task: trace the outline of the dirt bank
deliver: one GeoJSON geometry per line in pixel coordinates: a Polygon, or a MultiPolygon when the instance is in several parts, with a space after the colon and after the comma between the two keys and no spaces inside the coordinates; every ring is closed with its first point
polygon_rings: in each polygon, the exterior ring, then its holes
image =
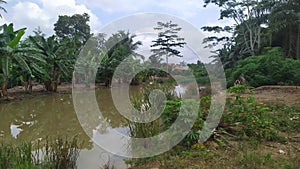
{"type": "MultiPolygon", "coordinates": [[[[278,104],[284,104],[288,105],[293,106],[300,103],[300,86],[263,86],[250,90],[255,93],[254,97],[256,98],[258,102],[261,102],[271,104],[275,103],[278,104]]],[[[21,100],[25,98],[30,98],[53,94],[70,93],[72,92],[72,85],[69,83],[64,83],[58,86],[58,91],[53,93],[54,92],[47,92],[44,87],[43,85],[39,84],[33,86],[33,92],[31,93],[25,93],[25,90],[23,86],[19,86],[12,88],[8,89],[9,95],[15,99],[9,100],[9,101],[2,98],[0,98],[0,103],[21,100]]],[[[102,84],[98,84],[94,87],[98,88],[102,86],[102,84]]]]}
{"type": "MultiPolygon", "coordinates": [[[[47,95],[51,95],[67,93],[71,93],[72,91],[72,84],[68,83],[62,83],[62,84],[58,86],[57,92],[50,92],[46,91],[43,85],[39,84],[34,85],[31,93],[25,92],[25,88],[22,86],[18,86],[8,89],[9,97],[12,99],[8,100],[3,98],[0,98],[0,104],[10,102],[17,101],[28,98],[34,98],[43,96],[47,95]]],[[[96,84],[95,86],[91,86],[91,88],[95,87],[96,88],[102,87],[100,86],[103,84],[96,84]]]]}

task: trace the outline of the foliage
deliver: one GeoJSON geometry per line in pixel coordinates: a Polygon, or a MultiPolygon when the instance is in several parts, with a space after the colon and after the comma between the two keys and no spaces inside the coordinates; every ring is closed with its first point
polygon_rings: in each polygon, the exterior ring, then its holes
{"type": "Polygon", "coordinates": [[[202,30],[217,33],[225,32],[232,34],[232,35],[218,37],[220,36],[215,35],[205,38],[203,42],[207,44],[207,47],[218,47],[218,49],[212,52],[215,54],[210,57],[215,58],[214,62],[220,58],[220,60],[223,64],[225,68],[231,68],[236,66],[236,62],[250,56],[262,55],[264,47],[281,47],[284,53],[284,57],[298,59],[300,55],[300,21],[299,17],[300,6],[298,0],[280,0],[276,1],[262,0],[244,0],[240,1],[232,0],[204,0],[205,7],[211,3],[220,7],[220,19],[233,19],[236,23],[232,26],[228,25],[224,27],[216,26],[205,26],[201,28],[202,30]]]}
{"type": "Polygon", "coordinates": [[[260,104],[256,102],[255,98],[250,96],[246,97],[243,96],[247,88],[241,85],[237,85],[228,89],[228,92],[231,92],[233,94],[233,98],[227,98],[227,104],[225,112],[223,116],[222,123],[226,124],[232,128],[234,128],[234,132],[240,136],[253,137],[260,139],[273,140],[278,138],[277,132],[274,128],[274,121],[266,114],[271,110],[263,104],[260,104]]]}
{"type": "Polygon", "coordinates": [[[235,21],[236,25],[232,27],[226,26],[223,28],[218,26],[212,27],[203,27],[202,29],[206,31],[222,32],[227,31],[225,32],[230,32],[234,29],[234,37],[231,38],[227,37],[218,38],[216,37],[211,37],[207,38],[204,42],[216,41],[216,45],[221,41],[229,41],[234,40],[236,43],[231,45],[239,46],[237,49],[239,54],[249,56],[253,56],[259,53],[263,44],[262,39],[262,29],[260,25],[266,23],[268,18],[268,14],[274,4],[272,2],[265,0],[255,1],[257,0],[245,0],[241,1],[229,0],[224,1],[206,1],[206,3],[215,3],[219,5],[221,9],[220,10],[220,19],[229,18],[235,21]]]}
{"type": "Polygon", "coordinates": [[[236,67],[233,71],[230,78],[233,79],[229,85],[232,85],[234,79],[237,79],[242,73],[250,86],[256,87],[264,85],[276,85],[280,84],[293,85],[300,85],[300,61],[286,58],[283,58],[280,48],[266,48],[264,55],[251,57],[245,59],[238,62],[236,67]]]}
{"type": "Polygon", "coordinates": [[[15,54],[18,48],[18,44],[25,33],[26,28],[20,29],[15,31],[12,23],[8,25],[6,24],[5,24],[0,27],[1,32],[0,37],[0,55],[1,53],[0,61],[0,65],[2,76],[2,81],[1,88],[3,96],[8,97],[7,88],[7,80],[10,76],[11,66],[12,62],[17,64],[24,70],[30,73],[31,75],[31,71],[27,64],[22,56],[23,55],[17,55],[15,54]]]}
{"type": "MultiPolygon", "coordinates": [[[[5,8],[1,6],[0,5],[0,10],[5,11],[3,12],[7,12],[5,8]]],[[[4,0],[0,0],[0,3],[2,3],[6,4],[7,2],[4,0]]],[[[0,13],[0,18],[2,18],[2,15],[0,13]]]]}
{"type": "Polygon", "coordinates": [[[46,60],[46,64],[43,65],[43,69],[47,71],[49,73],[44,75],[44,83],[47,91],[56,91],[57,89],[58,84],[60,83],[60,79],[63,75],[66,76],[70,74],[70,70],[72,67],[72,61],[69,56],[73,54],[72,48],[67,47],[67,42],[59,42],[55,40],[55,36],[52,36],[48,38],[46,38],[42,36],[36,36],[32,37],[31,35],[30,39],[36,49],[39,50],[39,54],[43,56],[46,60]]]}
{"type": "Polygon", "coordinates": [[[277,104],[278,105],[270,105],[270,111],[269,115],[271,119],[275,122],[274,125],[276,128],[278,130],[282,132],[291,133],[296,133],[300,131],[299,115],[300,107],[298,106],[289,106],[277,104]]]}
{"type": "Polygon", "coordinates": [[[32,83],[34,80],[38,82],[43,82],[44,80],[48,75],[48,73],[43,67],[46,63],[46,61],[42,54],[41,56],[39,53],[39,50],[35,48],[34,47],[29,38],[26,39],[20,42],[16,51],[15,54],[16,55],[22,58],[27,64],[29,69],[24,68],[19,64],[13,63],[11,73],[12,75],[8,82],[11,86],[15,86],[21,82],[20,86],[21,85],[24,85],[26,93],[27,92],[31,92],[32,90],[32,83]]]}
{"type": "Polygon", "coordinates": [[[55,141],[51,141],[47,140],[43,141],[39,141],[35,144],[31,143],[23,143],[17,146],[10,145],[4,144],[5,143],[0,144],[0,168],[10,168],[14,169],[21,168],[36,169],[40,168],[51,169],[58,168],[56,169],[62,168],[71,169],[76,168],[76,163],[79,153],[79,144],[76,138],[73,138],[73,140],[69,141],[59,138],[55,141]]]}
{"type": "Polygon", "coordinates": [[[300,59],[300,14],[299,16],[300,10],[300,2],[297,0],[281,0],[276,2],[269,16],[270,37],[271,45],[274,46],[281,46],[285,54],[285,56],[289,58],[300,59]]]}
{"type": "Polygon", "coordinates": [[[197,64],[188,64],[189,67],[193,73],[194,77],[195,77],[198,84],[205,85],[209,83],[208,74],[205,67],[205,64],[200,61],[197,61],[197,64]]]}
{"type": "Polygon", "coordinates": [[[90,26],[88,24],[90,16],[86,13],[85,12],[84,14],[75,14],[71,16],[64,15],[60,16],[59,16],[58,20],[54,25],[54,29],[56,36],[59,40],[67,39],[71,39],[74,46],[80,48],[91,36],[90,30],[90,26]]]}
{"type": "MultiPolygon", "coordinates": [[[[160,88],[165,94],[167,100],[164,102],[165,106],[161,115],[158,119],[152,122],[148,123],[137,123],[128,121],[130,130],[130,134],[132,137],[143,138],[151,137],[156,135],[164,131],[169,129],[177,119],[179,115],[179,111],[181,114],[180,123],[185,124],[191,124],[191,113],[193,113],[193,110],[191,110],[191,107],[198,107],[199,103],[192,99],[188,100],[183,100],[177,97],[171,89],[159,85],[157,86],[151,86],[143,88],[141,96],[135,96],[131,98],[133,104],[136,109],[141,110],[142,106],[145,111],[151,109],[151,103],[149,102],[149,98],[150,92],[154,89],[160,88]]],[[[179,144],[184,145],[189,147],[198,142],[199,137],[201,128],[203,124],[202,118],[197,118],[194,126],[184,139],[179,144]]],[[[200,111],[198,113],[198,117],[202,117],[200,111]]]]}
{"type": "Polygon", "coordinates": [[[129,32],[119,31],[119,32],[114,34],[105,41],[104,42],[104,55],[99,68],[97,76],[97,80],[101,82],[104,82],[106,86],[110,86],[113,75],[116,68],[124,59],[130,56],[132,56],[136,59],[141,56],[134,52],[138,47],[141,43],[140,41],[136,42],[132,41],[135,36],[136,35],[130,35],[130,33],[129,32]]]}
{"type": "Polygon", "coordinates": [[[179,37],[178,34],[181,30],[183,28],[178,27],[178,24],[171,22],[173,21],[169,21],[165,23],[161,22],[157,22],[157,26],[153,29],[156,30],[160,31],[156,40],[152,41],[154,43],[150,46],[152,47],[151,51],[153,54],[151,58],[153,60],[152,58],[155,58],[156,62],[160,63],[159,62],[161,57],[164,56],[166,57],[167,69],[167,73],[168,71],[168,58],[172,56],[182,57],[181,52],[177,49],[179,48],[183,48],[186,43],[185,41],[184,43],[184,38],[179,37]]]}

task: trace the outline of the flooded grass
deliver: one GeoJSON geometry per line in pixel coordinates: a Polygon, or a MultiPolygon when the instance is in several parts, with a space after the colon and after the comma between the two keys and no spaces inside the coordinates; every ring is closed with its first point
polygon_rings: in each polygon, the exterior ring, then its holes
{"type": "Polygon", "coordinates": [[[1,143],[0,146],[0,169],[18,169],[22,168],[31,169],[36,169],[40,168],[47,169],[73,169],[77,168],[76,162],[78,158],[80,149],[79,148],[80,144],[76,138],[71,139],[71,140],[59,138],[52,141],[47,140],[28,143],[23,143],[17,146],[9,144],[1,143]]]}

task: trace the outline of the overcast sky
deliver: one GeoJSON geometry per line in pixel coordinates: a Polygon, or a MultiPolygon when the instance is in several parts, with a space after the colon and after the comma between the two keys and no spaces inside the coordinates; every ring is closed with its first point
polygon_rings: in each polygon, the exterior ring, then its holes
{"type": "MultiPolygon", "coordinates": [[[[224,26],[233,23],[227,20],[223,21],[218,20],[219,16],[219,8],[213,5],[210,5],[204,9],[203,4],[203,0],[126,0],[6,0],[8,4],[1,4],[7,11],[7,13],[0,12],[4,16],[0,20],[0,24],[7,23],[14,23],[15,29],[26,27],[27,28],[26,35],[30,35],[38,26],[46,35],[50,35],[54,34],[53,27],[54,29],[54,24],[58,19],[58,15],[69,15],[87,13],[90,15],[90,24],[92,32],[97,32],[106,25],[118,19],[138,13],[160,13],[172,15],[180,18],[190,23],[195,27],[200,29],[203,26],[214,26],[212,25],[224,26]]],[[[204,33],[207,37],[208,33],[204,33]]]]}
{"type": "Polygon", "coordinates": [[[173,15],[181,18],[200,28],[205,25],[226,25],[229,21],[218,21],[219,13],[218,7],[210,5],[206,8],[203,7],[203,0],[133,0],[6,0],[8,4],[2,4],[3,7],[7,9],[7,13],[2,13],[4,18],[0,19],[0,24],[13,22],[16,28],[28,27],[27,33],[30,35],[35,28],[40,27],[48,35],[53,34],[53,25],[58,19],[58,15],[71,15],[77,13],[81,14],[85,12],[91,16],[91,20],[90,23],[92,31],[97,31],[107,24],[119,18],[137,13],[150,12],[155,12],[173,15]]]}

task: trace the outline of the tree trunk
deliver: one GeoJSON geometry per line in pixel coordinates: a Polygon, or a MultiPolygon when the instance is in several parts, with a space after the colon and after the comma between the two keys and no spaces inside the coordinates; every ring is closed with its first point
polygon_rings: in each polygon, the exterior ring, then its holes
{"type": "Polygon", "coordinates": [[[31,76],[29,79],[29,93],[32,93],[32,88],[33,88],[31,76]]]}
{"type": "Polygon", "coordinates": [[[32,81],[30,76],[25,83],[24,85],[25,89],[26,94],[28,91],[28,93],[32,93],[32,81]]]}
{"type": "Polygon", "coordinates": [[[105,82],[105,86],[107,87],[111,87],[111,80],[110,79],[106,79],[105,82]]]}
{"type": "Polygon", "coordinates": [[[166,56],[166,60],[167,68],[166,66],[167,70],[166,68],[167,73],[169,73],[169,67],[168,60],[168,56],[166,56]]]}
{"type": "Polygon", "coordinates": [[[292,58],[292,54],[293,48],[292,49],[293,38],[292,31],[292,27],[290,26],[288,35],[289,43],[288,49],[288,53],[287,57],[290,58],[292,58]]]}
{"type": "Polygon", "coordinates": [[[297,46],[296,49],[297,47],[296,57],[299,61],[300,59],[300,24],[298,24],[298,31],[297,35],[298,33],[297,40],[297,46]]]}
{"type": "Polygon", "coordinates": [[[262,53],[261,52],[261,27],[258,27],[258,36],[257,34],[258,38],[258,54],[262,53]]]}
{"type": "Polygon", "coordinates": [[[251,52],[251,56],[255,56],[254,45],[253,37],[253,33],[251,29],[249,29],[250,42],[250,46],[251,50],[250,48],[251,52]]]}
{"type": "Polygon", "coordinates": [[[7,85],[7,78],[5,74],[3,74],[2,82],[1,87],[1,89],[3,97],[7,99],[8,98],[7,85]]]}
{"type": "Polygon", "coordinates": [[[47,91],[51,91],[51,92],[55,91],[55,81],[52,79],[50,79],[46,81],[45,80],[44,84],[47,91]]]}

